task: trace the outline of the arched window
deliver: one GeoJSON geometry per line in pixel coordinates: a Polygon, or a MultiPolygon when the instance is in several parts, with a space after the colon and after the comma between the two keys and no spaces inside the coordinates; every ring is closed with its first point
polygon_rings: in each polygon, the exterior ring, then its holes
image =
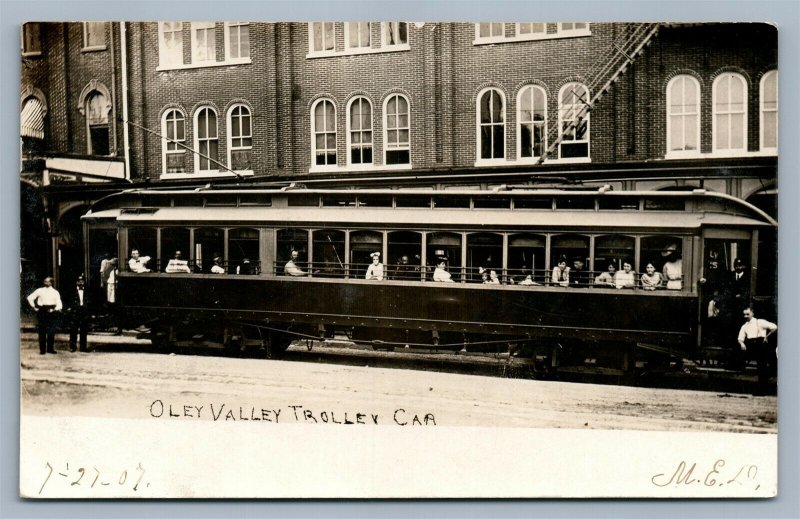
{"type": "Polygon", "coordinates": [[[372,105],[366,97],[356,97],[350,101],[348,108],[348,137],[349,159],[350,164],[354,165],[365,164],[373,164],[373,158],[372,105]]]}
{"type": "Polygon", "coordinates": [[[85,105],[85,109],[87,128],[87,151],[89,155],[110,155],[110,143],[109,120],[110,104],[104,94],[98,91],[93,91],[86,98],[85,105]]]}
{"type": "Polygon", "coordinates": [[[667,86],[667,155],[692,155],[699,153],[700,119],[700,85],[694,77],[687,75],[679,75],[670,80],[667,86]]]}
{"type": "Polygon", "coordinates": [[[476,113],[477,119],[478,160],[501,160],[505,158],[505,97],[499,89],[489,88],[484,90],[479,94],[476,113]]]}
{"type": "Polygon", "coordinates": [[[252,171],[251,161],[252,151],[252,119],[250,109],[245,105],[239,104],[231,107],[228,111],[227,117],[228,139],[228,163],[230,168],[236,171],[252,171]]]}
{"type": "Polygon", "coordinates": [[[766,150],[777,151],[778,143],[778,74],[777,70],[773,70],[766,73],[762,78],[760,84],[760,150],[766,150]]]}
{"type": "Polygon", "coordinates": [[[337,162],[336,149],[337,142],[336,129],[336,111],[334,105],[330,100],[324,99],[316,102],[312,108],[311,126],[312,132],[312,158],[314,166],[335,166],[337,162]]]}
{"type": "Polygon", "coordinates": [[[194,121],[194,134],[195,148],[199,153],[195,161],[195,171],[202,172],[213,172],[219,170],[216,162],[218,155],[218,146],[217,113],[212,107],[203,107],[196,111],[194,121]]]}
{"type": "Polygon", "coordinates": [[[714,152],[733,153],[745,153],[747,149],[747,85],[743,76],[733,73],[724,73],[715,79],[713,86],[713,121],[712,130],[713,136],[713,148],[714,152]]]}
{"type": "Polygon", "coordinates": [[[523,88],[519,92],[517,101],[518,111],[518,136],[518,158],[528,158],[541,157],[546,147],[546,137],[547,123],[546,119],[547,111],[546,94],[543,88],[531,85],[523,88]]]}
{"type": "Polygon", "coordinates": [[[171,109],[164,112],[162,119],[162,134],[165,138],[162,141],[162,155],[163,173],[184,173],[186,170],[186,150],[179,144],[185,144],[185,116],[179,109],[171,109]]]}
{"type": "Polygon", "coordinates": [[[568,83],[562,87],[559,93],[559,109],[558,114],[560,131],[564,135],[559,148],[559,158],[567,159],[574,158],[588,158],[590,151],[590,117],[589,112],[583,110],[589,100],[589,91],[582,83],[568,83]]]}
{"type": "Polygon", "coordinates": [[[399,94],[393,94],[387,98],[384,104],[384,127],[385,135],[384,140],[385,158],[384,162],[386,165],[405,164],[410,164],[410,116],[409,103],[406,97],[399,94]]]}

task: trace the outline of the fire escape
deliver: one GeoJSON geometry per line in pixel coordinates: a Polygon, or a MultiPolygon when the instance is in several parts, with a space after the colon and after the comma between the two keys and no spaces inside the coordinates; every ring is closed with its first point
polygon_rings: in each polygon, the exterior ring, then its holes
{"type": "MultiPolygon", "coordinates": [[[[581,84],[575,83],[571,89],[563,93],[559,103],[563,100],[568,100],[563,109],[559,108],[560,114],[559,121],[547,134],[548,149],[538,158],[537,164],[540,164],[553,154],[562,143],[579,139],[587,130],[588,116],[597,103],[622,76],[652,41],[658,32],[660,24],[656,23],[638,23],[620,39],[612,42],[611,46],[595,60],[595,64],[586,73],[585,91],[581,84]]],[[[560,151],[555,158],[560,158],[560,151]]]]}

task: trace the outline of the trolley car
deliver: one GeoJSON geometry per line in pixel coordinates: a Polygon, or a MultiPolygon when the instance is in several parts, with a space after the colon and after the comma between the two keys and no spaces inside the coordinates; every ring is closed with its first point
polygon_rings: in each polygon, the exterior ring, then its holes
{"type": "MultiPolygon", "coordinates": [[[[116,293],[122,315],[131,324],[148,324],[154,344],[167,349],[186,344],[209,344],[234,349],[257,345],[273,358],[297,338],[326,338],[338,333],[378,348],[425,348],[444,350],[512,351],[544,358],[549,366],[579,363],[586,357],[614,357],[622,369],[630,369],[636,352],[654,352],[678,358],[696,355],[702,344],[705,309],[704,260],[713,251],[728,271],[736,258],[756,266],[760,230],[777,225],[765,212],[737,198],[703,190],[683,192],[616,192],[606,188],[587,190],[539,190],[502,186],[494,190],[372,189],[353,190],[216,188],[126,191],[98,201],[84,218],[87,274],[96,278],[101,258],[109,252],[120,257],[116,293]],[[645,290],[641,278],[649,263],[659,272],[671,262],[671,280],[645,290]],[[598,281],[610,265],[634,280],[619,287],[598,281]],[[131,272],[128,259],[134,249],[149,259],[146,272],[131,272]],[[379,253],[383,279],[364,279],[373,254],[379,253]],[[183,273],[166,268],[177,251],[183,252],[183,273]],[[566,257],[573,281],[561,280],[558,262],[566,257]],[[445,270],[451,282],[434,281],[436,268],[445,270]],[[483,272],[493,273],[485,283],[483,272]]],[[[751,294],[756,295],[756,268],[749,269],[751,294]]]]}

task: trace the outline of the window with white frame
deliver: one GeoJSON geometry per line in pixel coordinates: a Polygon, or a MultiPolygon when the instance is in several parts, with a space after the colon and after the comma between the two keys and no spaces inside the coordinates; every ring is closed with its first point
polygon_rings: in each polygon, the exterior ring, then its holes
{"type": "Polygon", "coordinates": [[[231,107],[228,112],[228,151],[229,155],[228,160],[230,168],[236,171],[252,171],[252,166],[251,162],[252,154],[252,119],[250,109],[245,105],[238,104],[231,107]]]}
{"type": "Polygon", "coordinates": [[[41,54],[41,44],[40,33],[41,27],[40,23],[31,22],[23,24],[22,28],[22,54],[25,56],[33,56],[41,54]]]}
{"type": "Polygon", "coordinates": [[[193,22],[191,29],[192,55],[192,63],[216,62],[215,22],[193,22]]]}
{"type": "Polygon", "coordinates": [[[580,33],[589,33],[589,23],[578,23],[570,22],[568,23],[558,23],[558,33],[573,33],[575,34],[580,33]]]}
{"type": "Polygon", "coordinates": [[[478,23],[477,26],[477,38],[480,39],[496,38],[500,38],[504,37],[504,23],[478,23]]]}
{"type": "Polygon", "coordinates": [[[764,150],[777,151],[778,143],[778,74],[777,70],[773,70],[766,73],[762,78],[760,84],[760,149],[764,150]]]}
{"type": "Polygon", "coordinates": [[[316,102],[312,108],[312,158],[314,166],[335,166],[337,162],[336,139],[336,110],[331,100],[323,99],[316,102]]]}
{"type": "Polygon", "coordinates": [[[107,98],[103,93],[96,91],[92,91],[87,97],[85,101],[85,110],[87,133],[87,151],[89,155],[101,155],[105,156],[110,154],[110,143],[109,114],[111,106],[107,98]]]}
{"type": "Polygon", "coordinates": [[[408,44],[408,24],[405,22],[382,22],[382,47],[388,47],[408,44]]]}
{"type": "Polygon", "coordinates": [[[546,118],[547,111],[546,94],[543,88],[539,86],[531,85],[521,89],[518,95],[517,105],[518,109],[518,134],[519,158],[528,158],[541,157],[546,147],[546,131],[547,127],[546,118]]]}
{"type": "Polygon", "coordinates": [[[384,126],[385,132],[384,145],[385,165],[410,164],[410,113],[408,100],[400,94],[392,94],[386,99],[384,109],[384,126]]]}
{"type": "Polygon", "coordinates": [[[559,159],[588,158],[590,149],[590,116],[586,107],[589,100],[589,93],[584,84],[574,82],[565,84],[559,92],[559,108],[558,112],[559,126],[563,141],[559,144],[559,159]]]}
{"type": "Polygon", "coordinates": [[[310,53],[317,53],[334,52],[335,48],[335,24],[332,22],[314,22],[309,24],[310,31],[310,53]]]}
{"type": "Polygon", "coordinates": [[[477,104],[478,154],[478,160],[499,160],[505,158],[505,99],[503,94],[500,90],[493,88],[484,89],[479,95],[477,104]]]}
{"type": "Polygon", "coordinates": [[[174,66],[183,64],[183,22],[161,22],[159,25],[159,60],[160,66],[174,66]]]}
{"type": "Polygon", "coordinates": [[[690,75],[678,75],[670,80],[667,86],[667,155],[690,155],[699,153],[700,145],[700,86],[698,81],[690,75]]]}
{"type": "Polygon", "coordinates": [[[745,153],[747,149],[747,86],[744,77],[735,73],[723,73],[715,79],[712,87],[713,121],[712,127],[713,141],[713,151],[724,153],[745,153]]]}
{"type": "Polygon", "coordinates": [[[516,28],[517,36],[527,36],[546,35],[546,23],[517,23],[516,28]]]}
{"type": "Polygon", "coordinates": [[[100,50],[106,48],[106,22],[83,22],[83,50],[100,50]]]}
{"type": "Polygon", "coordinates": [[[370,22],[347,22],[345,25],[345,36],[346,48],[350,49],[371,48],[370,37],[370,22]]]}
{"type": "Polygon", "coordinates": [[[162,117],[162,134],[165,138],[162,141],[162,154],[163,172],[167,174],[182,173],[186,172],[186,149],[180,144],[185,144],[186,137],[185,126],[185,117],[182,111],[175,109],[170,109],[165,112],[162,117]]]}
{"type": "Polygon", "coordinates": [[[200,155],[197,156],[195,162],[195,171],[201,172],[206,171],[218,171],[218,166],[216,162],[218,159],[218,144],[217,113],[212,107],[203,107],[196,111],[194,119],[194,134],[195,148],[200,155]]]}
{"type": "Polygon", "coordinates": [[[348,111],[348,134],[349,158],[350,164],[356,165],[373,163],[373,155],[372,106],[368,99],[363,97],[357,97],[350,101],[348,111]]]}
{"type": "Polygon", "coordinates": [[[242,22],[226,22],[224,27],[225,29],[225,40],[226,60],[238,60],[250,58],[250,49],[249,24],[242,22]]]}

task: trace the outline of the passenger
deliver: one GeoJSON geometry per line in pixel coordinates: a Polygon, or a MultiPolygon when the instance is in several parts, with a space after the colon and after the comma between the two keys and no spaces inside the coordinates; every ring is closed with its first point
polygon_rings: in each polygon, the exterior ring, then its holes
{"type": "Polygon", "coordinates": [[[140,256],[138,249],[133,249],[131,252],[131,257],[129,261],[129,268],[131,272],[137,273],[141,273],[152,272],[146,265],[152,259],[148,256],[140,256]]]}
{"type": "Polygon", "coordinates": [[[501,284],[496,271],[492,269],[489,273],[489,279],[488,283],[491,284],[501,284]]]}
{"type": "Polygon", "coordinates": [[[292,250],[290,260],[285,264],[284,269],[284,273],[287,275],[297,277],[306,275],[306,272],[297,266],[299,255],[298,250],[292,250]]]}
{"type": "Polygon", "coordinates": [[[610,261],[607,267],[607,271],[602,273],[595,278],[594,282],[595,286],[605,287],[607,286],[614,287],[615,283],[616,267],[613,261],[610,261]]]}
{"type": "Polygon", "coordinates": [[[527,266],[524,262],[520,269],[514,275],[510,276],[510,281],[512,284],[516,283],[521,284],[528,276],[528,270],[527,266]]]}
{"type": "Polygon", "coordinates": [[[635,288],[635,272],[632,271],[632,264],[628,261],[623,261],[623,270],[617,273],[614,280],[615,285],[617,289],[630,288],[635,288]]]}
{"type": "MultiPolygon", "coordinates": [[[[99,272],[100,276],[100,284],[101,288],[105,288],[105,282],[104,275],[108,266],[109,261],[112,257],[110,253],[105,253],[102,260],[101,260],[99,272]]],[[[138,255],[138,250],[137,253],[138,255]]]]}
{"type": "Polygon", "coordinates": [[[663,282],[663,277],[661,273],[657,272],[653,263],[648,263],[646,266],[646,273],[641,275],[641,285],[644,290],[653,291],[660,287],[663,282]]]}
{"type": "Polygon", "coordinates": [[[575,288],[585,288],[589,286],[590,282],[588,273],[584,269],[585,264],[584,262],[584,258],[580,256],[573,257],[573,266],[569,274],[569,286],[575,288]]]}
{"type": "Polygon", "coordinates": [[[402,255],[399,259],[395,270],[393,276],[392,274],[392,279],[419,279],[419,271],[415,269],[415,267],[409,264],[409,255],[402,255]]]}
{"type": "Polygon", "coordinates": [[[567,265],[566,257],[562,255],[558,258],[558,262],[556,267],[554,267],[552,274],[552,283],[560,286],[565,287],[569,286],[570,280],[569,282],[570,269],[567,265]]]}
{"type": "Polygon", "coordinates": [[[523,280],[518,283],[521,286],[528,286],[539,285],[539,283],[534,282],[532,278],[532,275],[527,275],[523,280]]]}
{"type": "Polygon", "coordinates": [[[482,267],[479,267],[479,272],[481,276],[481,283],[484,284],[488,284],[490,283],[489,272],[482,267]]]}
{"type": "Polygon", "coordinates": [[[433,274],[433,282],[454,282],[450,273],[446,269],[446,260],[440,259],[437,263],[436,267],[433,274]]]}
{"type": "Polygon", "coordinates": [[[666,279],[666,288],[669,290],[682,290],[682,260],[678,252],[678,245],[674,243],[668,246],[662,253],[662,256],[666,258],[667,260],[662,269],[664,278],[666,279]]]}
{"type": "Polygon", "coordinates": [[[236,271],[237,275],[239,274],[244,275],[248,275],[253,274],[253,267],[249,259],[245,257],[242,260],[241,264],[237,267],[236,271]]]}
{"type": "Polygon", "coordinates": [[[174,258],[170,259],[167,266],[165,270],[166,273],[191,273],[190,269],[188,265],[188,261],[184,260],[181,251],[177,250],[175,253],[174,258]]]}
{"type": "Polygon", "coordinates": [[[225,274],[225,270],[222,266],[222,260],[219,256],[215,256],[213,259],[213,264],[210,270],[211,274],[225,274]]]}
{"type": "Polygon", "coordinates": [[[372,259],[372,264],[370,264],[365,275],[365,279],[370,280],[375,280],[382,281],[384,278],[384,265],[380,261],[380,252],[374,252],[370,255],[372,259]]]}

